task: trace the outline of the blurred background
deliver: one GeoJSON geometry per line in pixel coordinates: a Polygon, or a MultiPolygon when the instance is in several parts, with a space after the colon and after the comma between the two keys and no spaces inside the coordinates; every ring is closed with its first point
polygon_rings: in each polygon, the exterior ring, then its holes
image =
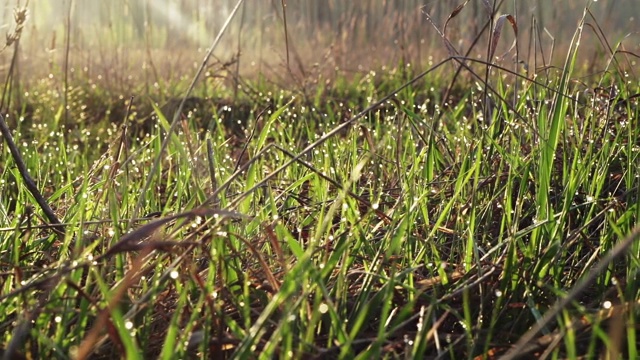
{"type": "MultiPolygon", "coordinates": [[[[289,49],[289,66],[285,42],[283,2],[278,0],[246,0],[215,52],[217,65],[211,65],[215,71],[223,71],[233,65],[234,70],[246,76],[257,73],[276,75],[285,70],[305,75],[314,71],[366,71],[372,68],[410,63],[420,67],[447,57],[448,53],[433,24],[441,29],[459,2],[440,0],[306,0],[286,1],[286,18],[289,49]]],[[[0,9],[2,32],[7,34],[14,26],[14,9],[27,6],[28,16],[20,44],[19,62],[22,66],[21,76],[23,81],[43,75],[56,74],[68,67],[71,77],[79,71],[106,74],[119,70],[119,77],[154,82],[164,75],[178,77],[199,65],[206,51],[237,2],[233,0],[34,0],[27,1],[5,0],[0,9]]],[[[520,1],[513,0],[496,4],[499,14],[513,14],[518,22],[520,57],[532,57],[534,43],[531,30],[536,34],[536,52],[561,60],[588,2],[583,0],[542,0],[520,1]]],[[[582,46],[602,55],[606,50],[596,35],[601,29],[610,45],[614,47],[620,42],[629,51],[637,50],[640,42],[638,20],[640,9],[637,0],[601,0],[592,3],[582,46]]],[[[445,35],[460,53],[465,53],[489,18],[482,0],[475,0],[470,2],[448,23],[445,35]]],[[[497,54],[505,53],[514,41],[514,30],[505,22],[497,54]]],[[[0,54],[2,70],[10,63],[12,52],[7,49],[0,54]]],[[[488,37],[485,33],[472,55],[481,57],[488,37]]]]}

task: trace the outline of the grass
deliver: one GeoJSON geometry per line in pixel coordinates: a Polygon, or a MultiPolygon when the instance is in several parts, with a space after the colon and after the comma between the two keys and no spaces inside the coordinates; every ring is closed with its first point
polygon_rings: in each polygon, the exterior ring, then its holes
{"type": "MultiPolygon", "coordinates": [[[[585,34],[589,12],[585,11],[560,67],[531,66],[530,74],[520,75],[500,64],[452,54],[422,73],[405,66],[347,76],[308,78],[304,86],[278,87],[264,78],[244,80],[241,93],[225,90],[222,100],[209,98],[207,86],[196,87],[182,115],[172,122],[180,97],[116,99],[109,89],[88,79],[68,89],[66,113],[60,92],[51,90],[55,80],[46,79],[29,87],[30,96],[6,118],[26,166],[66,231],[53,232],[5,145],[1,148],[0,185],[0,348],[5,358],[330,358],[353,359],[390,358],[636,358],[639,249],[637,238],[638,196],[639,81],[631,65],[637,54],[611,50],[598,77],[585,78],[580,43],[585,34]]],[[[495,40],[511,29],[493,25],[488,29],[495,54],[495,40]]],[[[187,85],[165,83],[182,95],[187,85]]],[[[452,52],[454,42],[441,32],[452,52]]]]}

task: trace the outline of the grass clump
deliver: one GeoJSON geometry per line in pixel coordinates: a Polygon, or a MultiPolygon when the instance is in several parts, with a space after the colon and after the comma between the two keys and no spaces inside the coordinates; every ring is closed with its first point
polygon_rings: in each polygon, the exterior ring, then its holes
{"type": "Polygon", "coordinates": [[[488,61],[460,55],[442,30],[449,57],[420,74],[404,67],[385,73],[368,72],[358,78],[332,78],[332,87],[312,79],[302,87],[284,90],[262,81],[244,84],[245,94],[220,101],[196,90],[179,116],[172,118],[183,98],[113,100],[106,89],[80,87],[67,93],[64,107],[59,96],[35,87],[30,93],[52,95],[35,97],[9,118],[22,160],[65,230],[52,232],[6,145],[1,150],[0,215],[5,225],[0,231],[0,346],[4,357],[67,358],[396,358],[597,357],[637,358],[638,244],[638,126],[640,82],[613,51],[610,65],[597,80],[578,78],[585,13],[561,67],[544,67],[523,75],[492,60],[505,20],[517,35],[516,19],[504,16],[489,22],[488,61]]]}

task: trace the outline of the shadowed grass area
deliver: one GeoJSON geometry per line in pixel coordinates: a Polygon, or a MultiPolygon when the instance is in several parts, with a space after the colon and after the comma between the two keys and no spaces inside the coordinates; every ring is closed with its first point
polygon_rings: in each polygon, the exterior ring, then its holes
{"type": "Polygon", "coordinates": [[[638,213],[640,82],[633,66],[638,54],[600,43],[608,51],[598,63],[606,63],[596,77],[579,52],[585,29],[600,29],[585,10],[560,67],[526,63],[526,71],[494,60],[501,35],[519,30],[514,17],[498,16],[486,26],[488,61],[467,57],[454,40],[425,13],[442,37],[448,57],[421,72],[405,64],[349,75],[316,73],[285,88],[267,77],[237,78],[241,91],[220,85],[214,96],[207,84],[195,88],[177,117],[186,80],[170,83],[176,89],[155,97],[142,86],[131,90],[145,95],[126,98],[101,82],[88,78],[59,92],[59,79],[46,79],[32,85],[6,118],[25,165],[66,231],[53,232],[5,144],[0,153],[0,350],[5,358],[229,358],[240,359],[265,358],[369,359],[384,358],[557,358],[637,358],[638,246],[636,226],[638,213]]]}

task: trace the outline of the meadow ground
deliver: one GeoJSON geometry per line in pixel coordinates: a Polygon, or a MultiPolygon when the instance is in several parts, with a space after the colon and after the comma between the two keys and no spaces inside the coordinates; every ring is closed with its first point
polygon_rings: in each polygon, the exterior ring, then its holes
{"type": "Polygon", "coordinates": [[[418,65],[402,62],[350,74],[298,68],[278,77],[233,75],[233,60],[208,71],[192,89],[184,76],[161,84],[162,92],[148,89],[148,84],[127,84],[131,98],[118,89],[124,85],[78,71],[70,83],[64,75],[48,76],[21,88],[8,75],[0,163],[0,349],[3,358],[163,358],[472,359],[517,358],[638,358],[637,317],[640,258],[637,224],[640,175],[638,50],[610,44],[594,17],[586,10],[572,37],[556,49],[533,48],[527,58],[522,40],[504,56],[495,50],[518,30],[514,17],[496,15],[478,35],[486,44],[481,58],[460,51],[442,28],[441,62],[432,57],[418,65]],[[587,32],[600,39],[587,53],[580,44],[587,32]]]}

